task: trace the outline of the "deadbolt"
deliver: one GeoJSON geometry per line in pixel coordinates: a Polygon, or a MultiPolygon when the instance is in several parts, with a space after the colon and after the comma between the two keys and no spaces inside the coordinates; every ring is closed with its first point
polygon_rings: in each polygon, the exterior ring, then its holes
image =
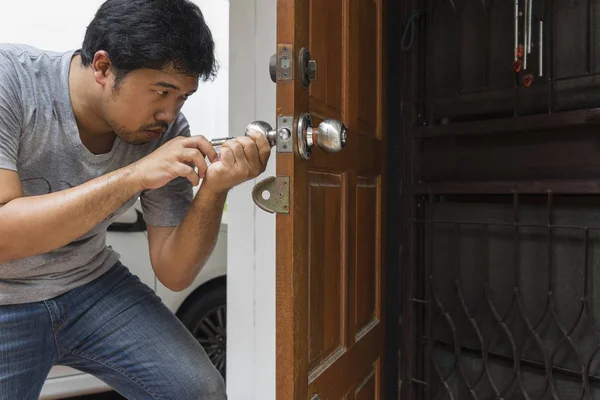
{"type": "Polygon", "coordinates": [[[302,85],[307,88],[311,83],[317,79],[317,62],[311,59],[311,55],[310,51],[306,48],[302,48],[300,51],[299,58],[298,62],[299,62],[300,73],[302,80],[302,85]]]}
{"type": "Polygon", "coordinates": [[[310,114],[306,113],[299,118],[297,131],[299,152],[303,159],[310,159],[313,147],[315,146],[328,153],[335,153],[340,151],[345,147],[347,136],[347,129],[343,123],[337,120],[325,120],[316,128],[313,127],[310,114]]]}
{"type": "Polygon", "coordinates": [[[279,81],[292,81],[294,78],[294,65],[295,59],[293,51],[293,46],[290,44],[278,44],[277,49],[277,53],[272,56],[269,61],[269,71],[271,80],[275,83],[279,81]]]}
{"type": "MultiPolygon", "coordinates": [[[[294,79],[294,73],[293,69],[294,63],[294,55],[292,45],[279,44],[277,53],[271,56],[269,63],[269,72],[271,80],[275,83],[279,81],[289,81],[294,79]]],[[[303,86],[308,87],[311,83],[317,79],[318,75],[317,61],[313,60],[310,51],[306,48],[302,48],[298,55],[297,63],[300,73],[300,78],[303,86]]]]}
{"type": "Polygon", "coordinates": [[[317,78],[317,64],[316,60],[309,60],[306,73],[308,82],[314,82],[317,78]]]}

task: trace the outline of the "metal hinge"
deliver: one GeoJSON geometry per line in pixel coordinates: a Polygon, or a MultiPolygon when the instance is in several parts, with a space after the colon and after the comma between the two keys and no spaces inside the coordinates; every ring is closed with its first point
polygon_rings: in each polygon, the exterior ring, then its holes
{"type": "Polygon", "coordinates": [[[287,176],[282,176],[274,177],[272,176],[261,181],[255,185],[252,194],[253,199],[256,205],[265,211],[270,213],[289,214],[290,212],[289,194],[290,178],[287,176]]]}

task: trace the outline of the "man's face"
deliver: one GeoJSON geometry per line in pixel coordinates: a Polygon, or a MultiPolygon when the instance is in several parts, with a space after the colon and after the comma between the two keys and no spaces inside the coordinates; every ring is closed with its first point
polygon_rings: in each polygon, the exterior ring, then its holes
{"type": "Polygon", "coordinates": [[[180,112],[181,108],[188,97],[197,90],[198,84],[197,78],[178,73],[171,67],[162,71],[147,69],[134,70],[125,76],[115,88],[113,73],[111,80],[103,94],[103,116],[113,130],[123,141],[133,144],[143,144],[159,137],[164,133],[180,112]]]}

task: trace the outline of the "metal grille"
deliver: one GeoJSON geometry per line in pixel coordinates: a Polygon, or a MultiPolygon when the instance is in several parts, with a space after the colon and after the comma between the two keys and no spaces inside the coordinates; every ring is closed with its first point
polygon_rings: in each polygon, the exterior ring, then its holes
{"type": "Polygon", "coordinates": [[[521,195],[514,194],[499,196],[454,196],[432,195],[419,201],[414,222],[417,272],[412,302],[416,324],[416,362],[410,382],[412,399],[600,399],[600,206],[600,196],[521,195]]]}
{"type": "Polygon", "coordinates": [[[427,0],[415,4],[423,4],[422,8],[417,7],[420,29],[415,45],[420,58],[420,84],[415,87],[419,118],[418,125],[431,125],[524,115],[552,113],[560,111],[600,107],[600,0],[427,0]],[[519,60],[524,66],[517,72],[513,63],[519,60]],[[524,47],[524,56],[517,57],[519,45],[524,47]]]}

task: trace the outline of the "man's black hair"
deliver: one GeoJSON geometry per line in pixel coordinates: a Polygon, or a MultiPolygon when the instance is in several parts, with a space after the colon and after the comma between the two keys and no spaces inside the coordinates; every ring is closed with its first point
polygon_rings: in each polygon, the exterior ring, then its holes
{"type": "Polygon", "coordinates": [[[211,33],[198,6],[187,0],[107,0],[99,9],[87,29],[81,51],[82,62],[84,66],[90,66],[97,51],[103,50],[107,52],[116,72],[116,85],[131,71],[142,68],[162,70],[172,65],[177,72],[207,81],[215,77],[218,68],[214,52],[214,41],[211,33]]]}

